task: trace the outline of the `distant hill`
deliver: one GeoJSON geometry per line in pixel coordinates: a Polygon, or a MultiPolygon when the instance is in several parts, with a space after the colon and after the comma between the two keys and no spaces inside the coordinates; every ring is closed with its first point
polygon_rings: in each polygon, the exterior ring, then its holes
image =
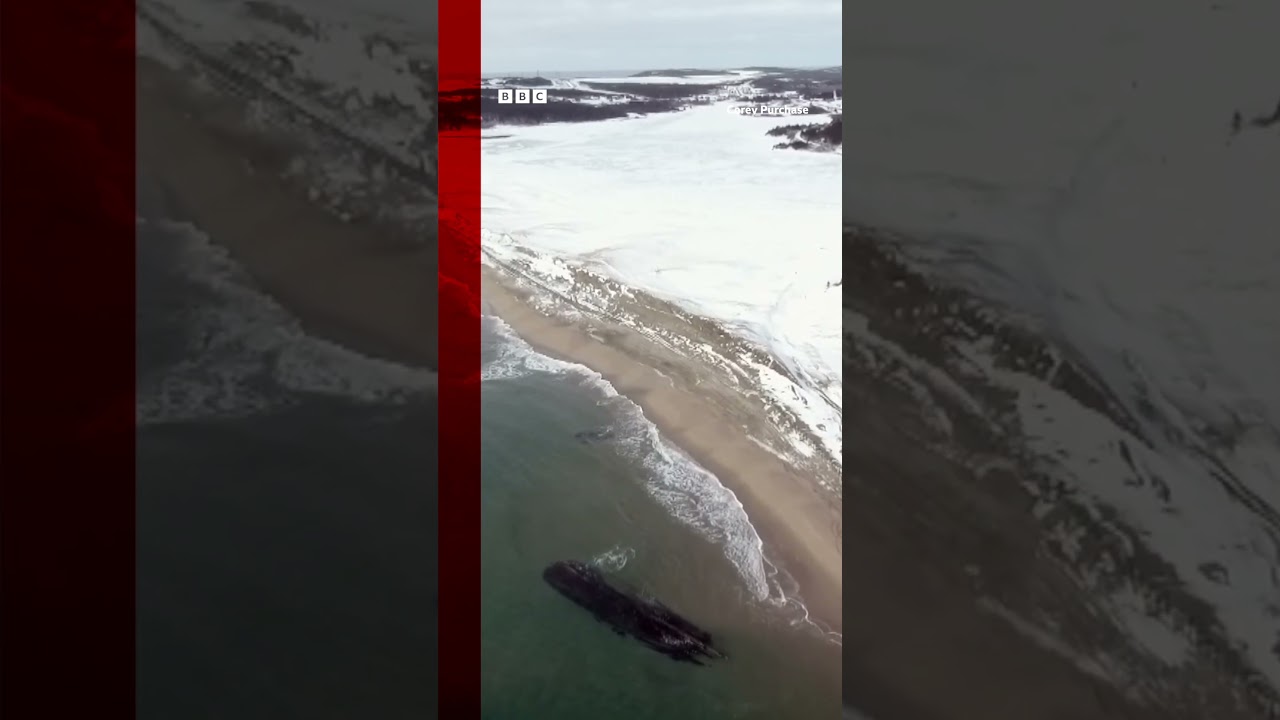
{"type": "Polygon", "coordinates": [[[685,77],[694,76],[717,75],[724,74],[725,70],[712,70],[702,69],[683,68],[679,69],[653,70],[642,71],[629,76],[632,77],[685,77]]]}
{"type": "MultiPolygon", "coordinates": [[[[680,111],[691,107],[728,99],[784,107],[807,106],[811,114],[827,114],[819,99],[830,99],[841,87],[840,70],[786,70],[778,74],[755,68],[755,74],[738,79],[723,78],[716,82],[662,82],[661,77],[680,75],[687,76],[713,71],[687,68],[646,71],[629,77],[634,78],[646,77],[657,81],[645,82],[627,78],[605,81],[582,78],[551,89],[546,104],[501,104],[496,101],[501,87],[554,84],[540,76],[519,78],[490,78],[484,87],[454,97],[447,93],[440,94],[441,108],[454,111],[448,121],[472,122],[471,118],[462,118],[457,108],[478,106],[483,126],[589,122],[680,111]],[[727,88],[745,85],[753,91],[740,97],[727,88]],[[464,98],[475,104],[467,107],[464,98]]],[[[799,143],[806,149],[829,149],[839,144],[839,129],[830,137],[814,134],[820,131],[807,125],[792,132],[788,126],[772,134],[786,137],[788,142],[799,143]]]]}
{"type": "Polygon", "coordinates": [[[843,93],[843,76],[841,67],[812,70],[787,70],[752,79],[753,86],[765,92],[775,93],[789,91],[795,91],[807,96],[830,96],[834,93],[843,93]]]}
{"type": "Polygon", "coordinates": [[[658,113],[673,112],[680,109],[681,103],[671,100],[649,99],[635,100],[614,104],[595,104],[572,101],[553,101],[543,104],[498,104],[496,90],[483,90],[481,94],[479,105],[484,127],[492,127],[496,125],[534,125],[548,123],[569,123],[590,122],[658,113]]]}
{"type": "Polygon", "coordinates": [[[552,81],[546,78],[539,76],[531,77],[519,77],[497,78],[496,83],[504,85],[523,86],[551,86],[555,84],[552,81]]]}
{"type": "Polygon", "coordinates": [[[642,97],[656,99],[680,99],[713,93],[721,86],[717,84],[674,84],[652,83],[603,83],[588,80],[580,82],[583,86],[598,90],[613,92],[620,92],[642,97]]]}

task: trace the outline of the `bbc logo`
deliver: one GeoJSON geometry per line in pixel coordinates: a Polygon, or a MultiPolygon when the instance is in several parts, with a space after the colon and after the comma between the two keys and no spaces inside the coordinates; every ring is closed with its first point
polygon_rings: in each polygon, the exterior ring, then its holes
{"type": "Polygon", "coordinates": [[[548,94],[546,89],[501,88],[498,92],[498,102],[501,104],[546,104],[548,101],[548,94]]]}

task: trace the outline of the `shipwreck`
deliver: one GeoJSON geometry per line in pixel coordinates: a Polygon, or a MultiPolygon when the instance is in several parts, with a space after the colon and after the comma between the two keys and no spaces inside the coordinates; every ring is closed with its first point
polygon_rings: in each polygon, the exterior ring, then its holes
{"type": "Polygon", "coordinates": [[[619,635],[632,637],[650,648],[675,660],[703,665],[702,659],[725,659],[725,655],[713,646],[711,635],[657,601],[610,585],[599,570],[587,564],[574,561],[560,561],[550,565],[543,572],[544,580],[563,595],[592,614],[598,620],[607,624],[619,635]]]}

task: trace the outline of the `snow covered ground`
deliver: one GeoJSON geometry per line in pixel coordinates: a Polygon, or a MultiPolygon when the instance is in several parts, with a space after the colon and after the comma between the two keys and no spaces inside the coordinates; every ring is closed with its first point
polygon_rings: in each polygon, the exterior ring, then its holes
{"type": "Polygon", "coordinates": [[[759,383],[808,425],[834,460],[841,458],[840,289],[840,155],[771,149],[776,140],[764,134],[777,124],[827,119],[755,118],[730,114],[728,102],[678,112],[633,119],[503,129],[511,136],[484,142],[482,150],[483,221],[487,251],[507,254],[520,247],[583,266],[720,323],[762,346],[786,366],[798,383],[761,367],[759,383]]]}
{"type": "MultiPolygon", "coordinates": [[[[1140,421],[1142,440],[1135,439],[1056,391],[1024,377],[1003,377],[1002,383],[1018,391],[1026,426],[1046,455],[1057,455],[1060,473],[1139,530],[1143,540],[1173,563],[1190,590],[1216,607],[1230,637],[1276,688],[1280,683],[1280,353],[1280,127],[1250,128],[1249,118],[1270,115],[1280,100],[1280,3],[1272,1],[1056,0],[1038,3],[986,0],[961,5],[933,0],[905,0],[861,13],[856,36],[847,39],[845,63],[850,94],[875,99],[848,116],[844,213],[853,220],[904,231],[917,239],[916,255],[946,277],[1031,314],[1044,334],[1081,354],[1140,421]],[[1119,480],[1135,471],[1165,483],[1167,499],[1119,480]],[[1141,449],[1131,464],[1114,450],[1121,441],[1141,449]],[[1233,137],[1230,122],[1238,110],[1246,127],[1233,137]],[[1113,456],[1116,467],[1094,465],[1089,458],[1113,456]]],[[[1152,649],[1170,641],[1136,629],[1152,649]]]]}

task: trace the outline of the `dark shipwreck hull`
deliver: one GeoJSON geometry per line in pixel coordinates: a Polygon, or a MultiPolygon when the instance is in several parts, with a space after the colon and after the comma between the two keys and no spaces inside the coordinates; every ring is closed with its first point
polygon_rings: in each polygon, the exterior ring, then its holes
{"type": "Polygon", "coordinates": [[[560,561],[550,565],[543,572],[544,580],[563,595],[588,611],[598,620],[607,624],[619,635],[630,636],[656,651],[676,660],[702,665],[702,659],[722,659],[727,657],[713,646],[711,635],[655,600],[646,598],[612,587],[597,568],[575,561],[560,561]]]}

